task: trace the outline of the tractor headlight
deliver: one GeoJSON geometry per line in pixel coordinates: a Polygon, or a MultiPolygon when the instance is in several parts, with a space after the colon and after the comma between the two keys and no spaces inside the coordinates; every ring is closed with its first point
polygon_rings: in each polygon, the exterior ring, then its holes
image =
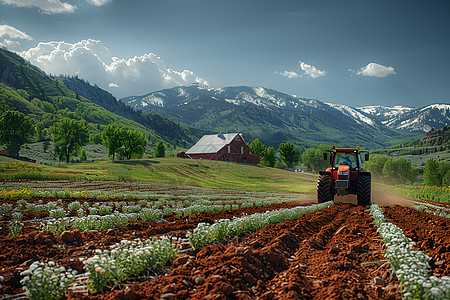
{"type": "Polygon", "coordinates": [[[338,171],[338,175],[348,175],[349,174],[349,170],[345,171],[338,171]]]}

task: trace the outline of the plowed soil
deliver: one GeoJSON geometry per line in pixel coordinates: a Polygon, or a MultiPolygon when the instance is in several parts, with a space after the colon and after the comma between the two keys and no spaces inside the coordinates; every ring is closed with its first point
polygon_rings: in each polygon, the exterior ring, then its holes
{"type": "MultiPolygon", "coordinates": [[[[100,294],[66,293],[66,299],[401,299],[399,282],[391,273],[390,266],[385,262],[383,244],[367,210],[349,203],[339,203],[329,208],[305,215],[296,220],[268,226],[256,232],[225,240],[197,251],[190,249],[181,250],[171,265],[158,271],[154,278],[146,277],[134,278],[119,287],[111,288],[100,294]]],[[[101,232],[94,231],[82,233],[78,231],[67,232],[55,237],[50,231],[38,231],[33,224],[26,220],[22,235],[17,237],[7,237],[4,228],[0,234],[0,274],[4,279],[0,281],[0,296],[21,294],[20,273],[34,261],[55,261],[62,265],[83,271],[79,258],[93,256],[94,249],[103,249],[123,239],[144,238],[165,234],[183,238],[187,230],[192,230],[201,222],[211,223],[218,219],[293,206],[301,203],[291,203],[264,207],[179,218],[172,217],[155,223],[134,223],[120,229],[112,229],[101,232]]],[[[417,243],[417,249],[430,255],[431,275],[450,276],[450,220],[401,206],[384,207],[386,217],[393,223],[403,229],[406,235],[417,243]]],[[[28,220],[45,216],[34,215],[24,217],[28,220]]]]}

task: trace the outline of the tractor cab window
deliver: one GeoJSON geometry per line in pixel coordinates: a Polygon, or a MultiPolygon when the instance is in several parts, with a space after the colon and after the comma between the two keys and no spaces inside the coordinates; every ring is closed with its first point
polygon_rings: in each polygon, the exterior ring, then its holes
{"type": "Polygon", "coordinates": [[[351,169],[353,169],[357,167],[356,155],[353,153],[338,153],[340,152],[336,153],[335,166],[337,168],[339,168],[340,165],[346,165],[350,166],[351,169]]]}

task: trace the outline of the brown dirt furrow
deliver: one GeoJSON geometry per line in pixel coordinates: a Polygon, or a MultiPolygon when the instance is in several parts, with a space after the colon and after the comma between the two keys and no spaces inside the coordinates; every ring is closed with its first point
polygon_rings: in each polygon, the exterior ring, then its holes
{"type": "Polygon", "coordinates": [[[430,268],[430,275],[434,275],[438,277],[446,276],[450,276],[450,219],[437,216],[413,209],[396,205],[396,206],[384,208],[386,218],[388,218],[388,221],[400,227],[408,238],[417,243],[417,250],[422,251],[432,258],[429,260],[430,268]]]}
{"type": "MultiPolygon", "coordinates": [[[[173,263],[171,271],[165,276],[160,276],[154,280],[135,284],[131,288],[138,298],[159,299],[171,294],[179,299],[254,299],[266,292],[266,284],[280,272],[289,267],[288,259],[296,252],[300,243],[318,233],[322,227],[326,226],[339,212],[347,209],[349,205],[344,206],[338,206],[306,215],[297,220],[285,222],[281,224],[267,226],[260,230],[248,236],[235,238],[226,245],[220,244],[208,246],[199,251],[179,255],[173,263]]],[[[101,298],[108,299],[115,299],[122,296],[123,291],[104,293],[101,298]]]]}
{"type": "MultiPolygon", "coordinates": [[[[399,284],[395,278],[390,280],[389,265],[381,263],[373,263],[361,266],[361,262],[383,260],[382,244],[368,214],[363,208],[345,204],[341,204],[303,216],[297,220],[289,221],[280,224],[268,226],[252,234],[235,238],[226,245],[220,244],[205,247],[200,251],[180,254],[174,262],[171,271],[165,276],[160,276],[154,280],[129,285],[126,297],[157,299],[171,297],[178,299],[374,299],[382,298],[400,299],[399,284]],[[377,286],[374,281],[375,277],[379,277],[377,286]]],[[[125,289],[94,296],[86,296],[85,299],[99,297],[105,299],[115,299],[124,297],[125,289]]]]}
{"type": "Polygon", "coordinates": [[[292,260],[289,268],[271,281],[269,291],[264,299],[306,299],[401,299],[399,292],[399,283],[396,278],[390,279],[391,272],[387,264],[382,263],[360,264],[365,262],[384,261],[383,244],[380,240],[369,214],[361,207],[351,207],[338,215],[332,222],[321,230],[318,235],[302,243],[292,260]],[[375,277],[380,277],[379,284],[375,284],[375,277]]]}
{"type": "MultiPolygon", "coordinates": [[[[20,277],[20,271],[26,269],[34,261],[47,261],[52,260],[64,266],[82,271],[82,265],[79,261],[79,257],[92,257],[94,249],[104,249],[124,239],[130,239],[140,238],[145,239],[155,236],[167,234],[174,236],[184,236],[188,230],[193,230],[200,222],[212,223],[216,220],[260,212],[282,208],[287,208],[299,205],[294,202],[261,207],[245,208],[232,211],[223,211],[218,213],[193,215],[188,217],[177,218],[173,216],[162,221],[152,223],[144,222],[130,224],[120,229],[111,229],[99,232],[95,231],[80,233],[70,241],[64,241],[61,236],[55,236],[49,231],[42,231],[36,228],[36,223],[25,221],[20,236],[8,238],[7,221],[0,222],[0,226],[4,228],[0,233],[0,275],[5,278],[0,287],[0,294],[13,294],[21,292],[20,277]]],[[[48,211],[39,215],[33,214],[30,218],[25,214],[27,220],[33,217],[48,217],[48,211]]]]}

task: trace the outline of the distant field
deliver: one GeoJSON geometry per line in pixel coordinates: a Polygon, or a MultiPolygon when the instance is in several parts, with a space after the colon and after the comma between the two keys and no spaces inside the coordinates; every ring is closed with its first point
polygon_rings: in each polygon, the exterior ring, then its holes
{"type": "Polygon", "coordinates": [[[50,180],[55,179],[94,180],[138,181],[189,185],[217,189],[262,192],[293,193],[315,193],[317,175],[295,172],[265,167],[233,163],[204,160],[192,160],[170,157],[172,158],[146,159],[123,161],[96,161],[89,163],[58,164],[49,166],[27,163],[3,157],[0,157],[0,179],[43,179],[50,180]]]}

